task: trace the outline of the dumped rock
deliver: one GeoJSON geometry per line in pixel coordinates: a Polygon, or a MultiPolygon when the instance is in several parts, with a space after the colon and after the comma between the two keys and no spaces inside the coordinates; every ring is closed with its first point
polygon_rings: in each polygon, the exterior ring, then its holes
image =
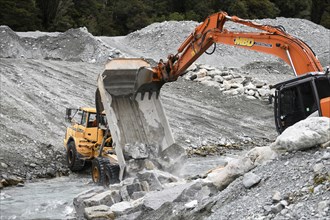
{"type": "Polygon", "coordinates": [[[254,168],[255,166],[252,161],[248,158],[244,157],[239,159],[234,159],[228,162],[228,164],[223,168],[219,168],[214,170],[210,173],[207,176],[207,180],[211,181],[214,185],[218,187],[219,190],[223,190],[225,188],[233,181],[240,176],[244,174],[254,168]]]}
{"type": "Polygon", "coordinates": [[[195,64],[195,68],[187,70],[184,77],[186,80],[190,80],[198,82],[204,85],[217,88],[225,94],[233,96],[238,95],[242,95],[246,94],[247,98],[252,96],[258,99],[268,99],[268,97],[274,93],[274,90],[271,90],[269,85],[259,80],[251,80],[251,77],[245,75],[241,69],[235,69],[235,72],[226,68],[212,68],[212,70],[207,70],[211,68],[205,68],[205,65],[195,64]]]}
{"type": "Polygon", "coordinates": [[[109,207],[105,205],[100,205],[98,206],[94,206],[85,208],[84,215],[85,218],[89,220],[104,219],[115,219],[115,214],[111,211],[110,207],[109,207]]]}
{"type": "Polygon", "coordinates": [[[305,150],[330,141],[330,122],[329,118],[323,117],[311,117],[304,120],[298,122],[292,126],[288,128],[279,136],[277,138],[274,144],[271,145],[272,149],[279,151],[286,151],[290,152],[294,151],[305,150]]]}

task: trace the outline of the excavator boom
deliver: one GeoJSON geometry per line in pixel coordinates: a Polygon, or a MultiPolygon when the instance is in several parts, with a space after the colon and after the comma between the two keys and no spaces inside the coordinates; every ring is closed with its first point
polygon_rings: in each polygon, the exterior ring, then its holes
{"type": "Polygon", "coordinates": [[[323,69],[319,61],[309,46],[301,40],[286,33],[283,27],[258,24],[251,21],[241,19],[235,16],[229,16],[224,12],[220,12],[210,16],[191,33],[178,49],[177,55],[169,54],[167,62],[160,61],[156,67],[145,69],[138,73],[139,84],[135,88],[135,92],[139,92],[143,94],[146,92],[159,92],[162,85],[167,82],[176,81],[179,76],[183,75],[186,69],[196,60],[210,47],[214,44],[220,43],[265,53],[271,54],[280,58],[291,66],[296,76],[305,74],[309,72],[322,72],[323,69]],[[259,32],[243,32],[231,31],[224,28],[224,24],[228,21],[238,23],[259,30],[259,32]],[[150,77],[146,81],[146,76],[152,76],[152,80],[150,77]]]}
{"type": "Polygon", "coordinates": [[[144,59],[125,58],[113,59],[107,64],[104,72],[99,75],[98,82],[98,89],[96,93],[96,107],[98,114],[105,112],[120,168],[120,179],[124,178],[125,158],[132,149],[139,148],[136,152],[143,152],[147,148],[150,155],[157,155],[173,144],[174,140],[161,103],[158,97],[162,86],[168,82],[176,81],[194,61],[200,57],[210,46],[220,43],[242,48],[275,55],[291,65],[296,76],[300,76],[295,81],[278,85],[275,100],[275,118],[278,131],[282,132],[285,128],[306,117],[313,111],[318,110],[321,115],[330,117],[330,78],[325,75],[318,77],[306,73],[311,72],[323,72],[322,66],[311,49],[301,40],[286,33],[283,27],[257,24],[251,21],[241,19],[235,16],[231,17],[224,12],[220,12],[210,16],[191,33],[178,49],[177,55],[171,54],[167,57],[167,61],[160,60],[156,66],[152,66],[144,59]],[[258,30],[260,32],[238,32],[225,29],[224,24],[228,21],[238,23],[258,30]],[[136,96],[141,93],[141,98],[136,96]],[[284,95],[287,99],[281,99],[284,95]],[[147,94],[148,98],[144,98],[147,94]]]}

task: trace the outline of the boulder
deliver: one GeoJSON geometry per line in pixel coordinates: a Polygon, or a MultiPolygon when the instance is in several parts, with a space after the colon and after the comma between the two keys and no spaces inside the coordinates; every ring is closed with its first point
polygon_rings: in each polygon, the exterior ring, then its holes
{"type": "Polygon", "coordinates": [[[288,151],[288,152],[308,149],[320,144],[326,143],[326,142],[330,141],[330,119],[325,117],[312,117],[298,122],[292,126],[286,129],[282,134],[278,136],[275,142],[271,145],[272,149],[279,151],[288,151]]]}
{"type": "Polygon", "coordinates": [[[220,84],[218,82],[214,81],[204,80],[205,81],[201,81],[201,84],[212,87],[220,87],[220,84]]]}
{"type": "Polygon", "coordinates": [[[260,88],[259,90],[258,88],[258,93],[259,93],[261,97],[262,95],[262,97],[270,95],[271,93],[269,89],[260,88]]]}
{"type": "Polygon", "coordinates": [[[207,76],[207,72],[209,72],[205,69],[201,69],[195,74],[197,75],[197,79],[203,78],[207,76]]]}
{"type": "Polygon", "coordinates": [[[255,166],[251,160],[247,157],[242,157],[244,158],[234,159],[228,162],[228,164],[223,168],[217,169],[212,171],[208,174],[206,179],[214,184],[219,190],[223,190],[225,188],[233,181],[238,177],[244,174],[254,168],[255,166]]]}
{"type": "Polygon", "coordinates": [[[113,205],[113,204],[121,201],[122,200],[118,190],[107,190],[109,191],[102,192],[95,195],[83,201],[85,207],[89,207],[94,206],[101,205],[101,204],[109,206],[113,205]]]}
{"type": "Polygon", "coordinates": [[[161,190],[163,187],[161,183],[158,179],[158,177],[155,172],[144,171],[137,173],[137,176],[140,182],[146,182],[150,191],[161,190]]]}
{"type": "Polygon", "coordinates": [[[175,201],[176,202],[188,202],[192,200],[197,199],[198,201],[202,201],[208,198],[213,195],[218,191],[216,187],[211,183],[202,179],[198,179],[192,182],[191,181],[191,185],[187,187],[175,201]]]}
{"type": "Polygon", "coordinates": [[[244,187],[248,189],[254,186],[260,182],[261,180],[261,178],[257,175],[252,172],[251,172],[244,174],[243,181],[243,183],[244,187]]]}
{"type": "Polygon", "coordinates": [[[159,191],[155,191],[147,193],[144,198],[143,203],[143,208],[151,210],[156,210],[160,208],[163,204],[169,202],[173,202],[181,195],[184,190],[190,187],[193,183],[185,183],[176,186],[159,191]]]}
{"type": "Polygon", "coordinates": [[[197,200],[193,200],[189,202],[184,205],[185,208],[188,209],[192,209],[196,207],[198,205],[198,201],[197,200]]]}
{"type": "Polygon", "coordinates": [[[277,153],[270,147],[268,146],[264,146],[266,147],[256,147],[250,150],[245,156],[246,157],[250,158],[250,159],[255,165],[259,164],[263,165],[270,161],[271,160],[275,159],[277,157],[277,153]]]}
{"type": "Polygon", "coordinates": [[[213,79],[215,81],[221,83],[224,81],[223,77],[219,75],[215,75],[213,79]]]}
{"type": "Polygon", "coordinates": [[[85,220],[86,219],[90,220],[111,219],[115,219],[115,214],[109,209],[111,208],[105,205],[100,205],[98,206],[94,206],[85,208],[84,213],[85,220]]]}
{"type": "Polygon", "coordinates": [[[125,213],[130,212],[128,211],[132,210],[133,206],[130,202],[126,201],[122,201],[122,202],[117,203],[111,206],[110,209],[115,215],[116,217],[124,214],[125,213]]]}
{"type": "Polygon", "coordinates": [[[102,193],[104,190],[104,188],[100,186],[101,187],[95,187],[89,190],[83,192],[77,195],[73,200],[73,204],[78,217],[83,217],[84,215],[84,211],[85,207],[86,207],[84,202],[85,200],[90,198],[98,194],[98,193],[102,193]]]}
{"type": "Polygon", "coordinates": [[[147,146],[145,144],[139,143],[141,144],[136,144],[132,146],[131,144],[127,144],[124,146],[125,156],[132,157],[130,158],[137,159],[143,159],[148,158],[149,154],[148,149],[147,151],[147,146]]]}
{"type": "Polygon", "coordinates": [[[131,199],[131,195],[135,192],[136,192],[142,191],[142,188],[140,183],[133,183],[129,185],[126,185],[122,186],[120,190],[120,194],[123,200],[128,201],[131,199]]]}

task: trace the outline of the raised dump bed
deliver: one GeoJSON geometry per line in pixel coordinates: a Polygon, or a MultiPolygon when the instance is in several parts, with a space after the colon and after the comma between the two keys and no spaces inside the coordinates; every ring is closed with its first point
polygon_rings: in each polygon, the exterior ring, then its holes
{"type": "Polygon", "coordinates": [[[160,99],[156,93],[147,96],[143,99],[138,95],[136,97],[134,88],[137,81],[137,76],[140,69],[149,68],[149,63],[143,59],[127,58],[120,58],[109,61],[103,73],[98,76],[98,91],[96,95],[96,105],[99,112],[105,110],[107,121],[109,126],[118,160],[121,169],[120,176],[121,180],[125,169],[125,159],[126,151],[136,150],[131,148],[139,148],[138,151],[147,150],[146,154],[155,157],[175,142],[160,99]]]}

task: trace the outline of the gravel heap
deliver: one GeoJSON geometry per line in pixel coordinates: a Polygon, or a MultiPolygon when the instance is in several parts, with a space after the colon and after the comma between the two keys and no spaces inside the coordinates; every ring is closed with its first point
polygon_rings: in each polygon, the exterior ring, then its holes
{"type": "MultiPolygon", "coordinates": [[[[198,24],[197,22],[191,21],[185,21],[181,22],[173,21],[164,21],[166,22],[152,24],[140,30],[134,32],[126,36],[125,40],[128,45],[139,50],[147,57],[151,57],[157,60],[161,58],[165,59],[169,53],[175,54],[177,49],[198,24]]],[[[313,50],[318,57],[322,65],[325,66],[330,65],[329,52],[330,44],[328,40],[330,34],[330,30],[304,19],[284,18],[280,17],[275,19],[265,19],[255,20],[256,23],[267,24],[277,26],[282,25],[288,33],[301,39],[307,43],[313,50]]],[[[287,66],[284,62],[277,58],[270,55],[225,45],[218,44],[215,53],[210,56],[204,55],[196,61],[199,63],[207,64],[218,67],[241,67],[252,62],[258,61],[267,62],[267,63],[276,61],[281,63],[281,65],[287,66]]],[[[232,31],[251,31],[260,32],[258,30],[228,21],[225,24],[225,28],[232,31]]]]}
{"type": "Polygon", "coordinates": [[[324,149],[330,142],[329,132],[330,128],[327,118],[316,117],[307,119],[296,124],[280,135],[274,143],[269,146],[254,148],[244,155],[236,159],[228,158],[227,164],[209,171],[205,176],[191,179],[183,179],[157,169],[149,160],[144,169],[137,173],[136,177],[127,178],[119,184],[110,185],[110,189],[95,188],[82,193],[74,199],[74,203],[78,218],[84,217],[88,219],[104,218],[117,219],[227,219],[326,219],[330,211],[329,173],[330,157],[330,148],[324,149]],[[299,131],[307,135],[295,139],[296,150],[293,154],[289,145],[292,141],[287,139],[287,134],[299,131]],[[314,136],[320,137],[316,144],[314,136]],[[278,146],[282,146],[282,151],[278,151],[278,146]],[[318,147],[320,143],[323,148],[318,147]]]}
{"type": "Polygon", "coordinates": [[[97,62],[105,62],[107,59],[117,57],[122,55],[120,51],[108,46],[101,41],[96,39],[92,34],[90,34],[86,28],[71,29],[63,33],[55,34],[53,36],[43,35],[36,37],[33,34],[32,37],[21,37],[18,35],[7,26],[0,26],[0,36],[1,40],[0,45],[0,57],[5,58],[16,58],[39,59],[58,60],[73,61],[78,62],[78,61],[94,63],[97,62]]]}

